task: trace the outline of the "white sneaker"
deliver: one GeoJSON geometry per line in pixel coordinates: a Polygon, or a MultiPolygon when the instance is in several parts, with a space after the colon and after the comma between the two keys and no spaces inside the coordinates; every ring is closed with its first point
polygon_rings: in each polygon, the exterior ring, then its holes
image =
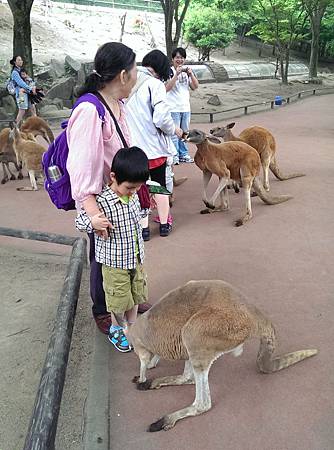
{"type": "Polygon", "coordinates": [[[189,155],[185,155],[179,158],[179,162],[184,163],[194,163],[194,159],[188,154],[189,155]]]}

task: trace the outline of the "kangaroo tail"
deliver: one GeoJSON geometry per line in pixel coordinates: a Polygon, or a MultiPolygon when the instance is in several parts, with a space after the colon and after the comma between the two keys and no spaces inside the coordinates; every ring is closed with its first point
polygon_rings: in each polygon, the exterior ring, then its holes
{"type": "Polygon", "coordinates": [[[272,358],[270,353],[263,353],[262,357],[257,359],[257,366],[260,372],[265,373],[271,373],[279,371],[297,363],[305,359],[313,356],[318,353],[318,349],[306,349],[302,350],[296,351],[272,358]]]}
{"type": "Polygon", "coordinates": [[[269,195],[264,189],[262,183],[258,177],[255,177],[253,183],[253,188],[257,194],[265,204],[272,205],[282,203],[289,200],[293,198],[293,197],[288,195],[274,196],[269,195]]]}
{"type": "Polygon", "coordinates": [[[273,354],[275,350],[276,342],[275,330],[272,324],[268,320],[265,329],[262,329],[260,342],[260,346],[257,357],[257,366],[260,372],[265,373],[271,373],[279,371],[297,363],[318,353],[318,349],[310,349],[300,350],[274,357],[273,354]]]}
{"type": "Polygon", "coordinates": [[[298,177],[302,177],[306,175],[303,173],[294,173],[287,175],[283,175],[278,166],[276,159],[274,158],[271,162],[269,167],[270,167],[271,172],[273,173],[278,180],[282,181],[298,177]]]}
{"type": "Polygon", "coordinates": [[[46,131],[49,141],[50,145],[54,140],[54,135],[52,131],[49,126],[47,128],[46,126],[46,131]]]}

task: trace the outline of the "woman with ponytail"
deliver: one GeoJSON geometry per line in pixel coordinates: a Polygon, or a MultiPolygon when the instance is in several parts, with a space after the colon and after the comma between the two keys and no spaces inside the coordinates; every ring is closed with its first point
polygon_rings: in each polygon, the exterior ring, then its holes
{"type": "Polygon", "coordinates": [[[16,120],[17,124],[19,125],[25,114],[29,109],[31,113],[34,117],[36,115],[36,111],[35,107],[31,102],[28,94],[36,94],[36,87],[29,86],[24,80],[21,76],[21,72],[23,65],[23,60],[21,56],[15,56],[9,61],[12,66],[11,79],[15,84],[15,96],[18,109],[18,114],[16,120]]]}
{"type": "MultiPolygon", "coordinates": [[[[110,182],[110,170],[113,158],[119,149],[124,147],[121,137],[117,132],[115,124],[108,110],[110,108],[128,145],[131,145],[130,136],[121,99],[128,97],[137,80],[137,72],[135,54],[130,48],[121,43],[109,42],[99,47],[94,60],[94,69],[78,92],[79,96],[86,94],[92,94],[98,97],[103,102],[105,109],[104,121],[102,122],[94,105],[87,101],[80,103],[74,110],[68,122],[67,135],[69,151],[67,163],[67,169],[70,175],[72,195],[79,208],[83,208],[89,217],[101,213],[94,197],[102,191],[102,187],[110,182]]],[[[90,290],[93,303],[92,312],[98,327],[103,333],[108,334],[111,322],[117,327],[116,319],[107,312],[103,287],[101,264],[95,262],[94,236],[90,233],[90,290]]],[[[100,214],[100,226],[94,228],[102,235],[106,235],[108,227],[112,226],[103,214],[100,214]]],[[[140,312],[148,309],[150,304],[142,304],[140,312]]]]}

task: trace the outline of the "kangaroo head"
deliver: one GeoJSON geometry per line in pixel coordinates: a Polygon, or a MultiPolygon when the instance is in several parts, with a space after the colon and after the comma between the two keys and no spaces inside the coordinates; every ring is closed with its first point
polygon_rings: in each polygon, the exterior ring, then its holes
{"type": "Polygon", "coordinates": [[[234,122],[229,124],[224,127],[216,127],[210,130],[210,133],[214,136],[223,138],[227,136],[229,132],[229,130],[233,128],[235,125],[235,123],[234,122]]]}
{"type": "Polygon", "coordinates": [[[220,143],[220,140],[215,137],[200,130],[196,129],[192,129],[191,131],[190,129],[185,138],[186,142],[191,142],[195,144],[201,144],[208,140],[214,143],[220,143]]]}

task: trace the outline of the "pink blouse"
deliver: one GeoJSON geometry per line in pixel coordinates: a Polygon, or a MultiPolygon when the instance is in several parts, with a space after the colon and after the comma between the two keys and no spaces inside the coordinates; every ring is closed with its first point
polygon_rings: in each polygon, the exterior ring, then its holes
{"type": "MultiPolygon", "coordinates": [[[[79,104],[72,114],[69,120],[66,132],[69,150],[67,165],[67,169],[70,175],[72,195],[78,206],[91,195],[95,195],[101,192],[104,185],[110,181],[110,171],[113,158],[118,150],[123,147],[121,139],[116,131],[115,124],[108,111],[105,114],[103,126],[96,109],[94,105],[88,102],[79,104]]],[[[125,139],[129,146],[131,145],[129,130],[125,118],[123,104],[119,102],[121,113],[118,123],[121,129],[125,139]]]]}

